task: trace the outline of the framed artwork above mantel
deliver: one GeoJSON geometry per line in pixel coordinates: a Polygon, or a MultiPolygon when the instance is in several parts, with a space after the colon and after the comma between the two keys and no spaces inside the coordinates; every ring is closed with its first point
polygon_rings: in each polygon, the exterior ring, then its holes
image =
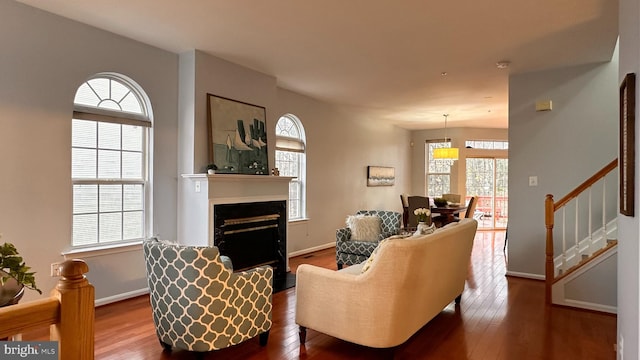
{"type": "Polygon", "coordinates": [[[266,127],[266,111],[264,107],[207,93],[208,138],[209,146],[209,162],[216,165],[218,174],[236,174],[269,175],[266,127]]]}
{"type": "Polygon", "coordinates": [[[634,216],[634,202],[635,184],[634,180],[635,166],[635,107],[636,103],[635,96],[635,73],[628,73],[625,77],[620,87],[620,123],[619,130],[620,134],[619,145],[619,165],[620,197],[619,201],[620,205],[620,213],[627,216],[634,216]]]}

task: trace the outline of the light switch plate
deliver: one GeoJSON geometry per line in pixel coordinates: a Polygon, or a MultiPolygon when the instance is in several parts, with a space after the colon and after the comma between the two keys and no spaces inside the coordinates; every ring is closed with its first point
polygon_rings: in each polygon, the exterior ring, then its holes
{"type": "Polygon", "coordinates": [[[537,176],[530,176],[529,179],[529,186],[533,187],[534,186],[538,186],[538,180],[537,176]]]}

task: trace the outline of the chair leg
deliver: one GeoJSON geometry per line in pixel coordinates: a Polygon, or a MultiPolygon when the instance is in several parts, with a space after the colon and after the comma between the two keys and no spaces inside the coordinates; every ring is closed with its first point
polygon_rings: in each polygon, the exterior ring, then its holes
{"type": "Polygon", "coordinates": [[[160,344],[163,348],[164,351],[169,351],[169,353],[172,349],[172,346],[166,343],[161,340],[159,340],[160,344]]]}
{"type": "Polygon", "coordinates": [[[306,341],[306,327],[302,326],[299,326],[299,333],[300,345],[304,345],[306,341]]]}
{"type": "Polygon", "coordinates": [[[339,270],[343,268],[343,264],[339,263],[337,263],[337,269],[339,270]]]}
{"type": "Polygon", "coordinates": [[[455,304],[458,305],[460,304],[461,300],[461,298],[462,294],[458,295],[455,299],[455,304]]]}
{"type": "Polygon", "coordinates": [[[268,341],[270,330],[268,330],[265,332],[260,334],[259,337],[259,342],[260,346],[266,346],[268,341]]]}

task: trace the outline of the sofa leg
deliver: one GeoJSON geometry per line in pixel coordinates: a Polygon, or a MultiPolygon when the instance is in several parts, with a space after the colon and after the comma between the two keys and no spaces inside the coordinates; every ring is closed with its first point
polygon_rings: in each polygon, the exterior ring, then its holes
{"type": "Polygon", "coordinates": [[[337,263],[337,269],[339,270],[343,268],[343,264],[339,263],[337,263]]]}
{"type": "Polygon", "coordinates": [[[455,299],[455,304],[458,305],[460,304],[461,300],[461,298],[462,294],[458,295],[455,299]]]}
{"type": "Polygon", "coordinates": [[[306,340],[306,327],[302,326],[299,326],[299,334],[300,344],[303,345],[305,344],[306,340]]]}
{"type": "Polygon", "coordinates": [[[259,342],[260,346],[266,346],[268,341],[270,330],[268,330],[265,332],[260,334],[259,337],[259,342]]]}

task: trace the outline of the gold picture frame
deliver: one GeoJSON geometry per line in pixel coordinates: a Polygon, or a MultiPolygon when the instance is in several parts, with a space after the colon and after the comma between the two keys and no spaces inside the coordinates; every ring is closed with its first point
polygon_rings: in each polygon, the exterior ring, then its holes
{"type": "Polygon", "coordinates": [[[625,77],[620,87],[620,125],[619,132],[620,136],[619,143],[619,160],[620,202],[620,213],[627,216],[634,216],[634,201],[635,185],[634,181],[635,161],[635,73],[628,73],[625,77]]]}

